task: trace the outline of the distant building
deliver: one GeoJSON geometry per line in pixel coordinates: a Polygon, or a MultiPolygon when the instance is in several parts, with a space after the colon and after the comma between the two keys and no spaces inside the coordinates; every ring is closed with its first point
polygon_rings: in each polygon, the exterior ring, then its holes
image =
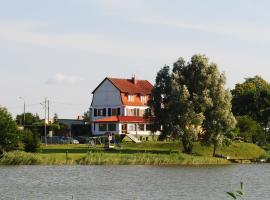
{"type": "Polygon", "coordinates": [[[130,134],[140,136],[147,136],[151,134],[149,126],[151,124],[150,121],[144,118],[144,114],[149,108],[147,104],[150,98],[151,92],[153,88],[152,84],[146,80],[137,80],[135,76],[130,79],[108,78],[110,77],[105,78],[97,87],[92,93],[93,95],[91,106],[92,131],[93,135],[103,135],[107,132],[118,134],[130,134]]]}

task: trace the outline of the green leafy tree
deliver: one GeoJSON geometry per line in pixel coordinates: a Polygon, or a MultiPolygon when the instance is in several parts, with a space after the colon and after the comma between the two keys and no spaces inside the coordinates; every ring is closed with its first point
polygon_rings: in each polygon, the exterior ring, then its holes
{"type": "Polygon", "coordinates": [[[232,137],[232,131],[235,127],[236,123],[236,120],[231,110],[232,105],[231,104],[231,99],[232,99],[230,91],[225,89],[225,75],[220,73],[216,65],[215,64],[211,64],[208,71],[210,76],[209,81],[210,79],[209,90],[209,95],[212,103],[207,106],[204,113],[205,119],[203,124],[203,128],[204,132],[203,139],[204,144],[213,144],[214,148],[213,149],[213,156],[215,156],[217,146],[224,144],[228,144],[228,143],[232,137]]]}
{"type": "Polygon", "coordinates": [[[16,120],[17,124],[24,125],[34,125],[32,124],[40,122],[40,118],[39,118],[38,114],[35,114],[35,115],[31,113],[27,112],[26,114],[25,112],[25,123],[24,120],[24,114],[21,114],[16,116],[16,120]]]}
{"type": "Polygon", "coordinates": [[[7,110],[6,108],[0,106],[0,153],[4,153],[2,152],[7,151],[14,149],[17,146],[21,139],[20,134],[21,133],[17,130],[17,126],[15,120],[14,121],[11,115],[7,110]]]}
{"type": "Polygon", "coordinates": [[[193,146],[193,142],[196,138],[197,135],[200,130],[200,128],[199,128],[203,121],[204,117],[201,113],[195,113],[192,101],[189,100],[190,96],[186,86],[177,84],[177,82],[173,81],[172,86],[172,98],[170,104],[170,112],[173,117],[172,119],[173,125],[173,130],[181,140],[183,145],[184,151],[186,153],[192,153],[193,146]]]}
{"type": "Polygon", "coordinates": [[[239,116],[247,115],[261,124],[265,131],[265,135],[267,135],[267,131],[269,126],[270,118],[270,84],[260,77],[256,76],[252,78],[247,78],[244,83],[236,84],[235,89],[232,90],[233,100],[232,98],[233,111],[234,115],[239,116]]]}
{"type": "Polygon", "coordinates": [[[162,134],[181,138],[185,153],[192,153],[192,144],[194,140],[198,139],[199,135],[204,135],[205,144],[214,144],[214,153],[218,144],[224,141],[225,137],[229,135],[230,131],[235,125],[235,119],[231,111],[231,96],[229,91],[224,89],[225,81],[225,76],[219,73],[216,64],[210,63],[207,57],[203,55],[193,55],[190,62],[186,63],[182,57],[175,63],[171,74],[169,67],[166,66],[158,72],[155,86],[152,92],[152,98],[149,105],[153,108],[154,123],[156,130],[162,125],[162,134]]]}
{"type": "Polygon", "coordinates": [[[31,130],[33,131],[27,130],[25,130],[24,133],[23,143],[24,145],[24,150],[27,152],[38,152],[40,148],[40,139],[38,131],[35,129],[31,130]]]}
{"type": "Polygon", "coordinates": [[[237,125],[236,127],[239,131],[238,137],[239,136],[243,138],[245,142],[249,142],[261,144],[265,143],[265,137],[264,132],[262,128],[258,123],[258,122],[254,120],[249,116],[245,115],[247,116],[241,116],[237,117],[237,125]]]}
{"type": "Polygon", "coordinates": [[[88,111],[84,112],[83,116],[83,120],[86,122],[90,122],[90,120],[91,114],[89,109],[88,111]]]}
{"type": "Polygon", "coordinates": [[[160,130],[161,130],[161,134],[160,139],[162,139],[174,133],[172,132],[173,127],[171,117],[171,115],[169,111],[169,104],[171,96],[171,79],[170,70],[169,66],[165,66],[157,73],[156,80],[149,104],[152,110],[152,112],[148,112],[148,117],[152,117],[153,124],[151,128],[153,132],[160,130]]]}

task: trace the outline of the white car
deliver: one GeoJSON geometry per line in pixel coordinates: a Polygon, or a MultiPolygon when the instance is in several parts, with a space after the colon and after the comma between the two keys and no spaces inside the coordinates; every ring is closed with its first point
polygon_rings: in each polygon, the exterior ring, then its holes
{"type": "Polygon", "coordinates": [[[73,139],[72,142],[72,144],[79,144],[79,141],[75,139],[73,139]]]}

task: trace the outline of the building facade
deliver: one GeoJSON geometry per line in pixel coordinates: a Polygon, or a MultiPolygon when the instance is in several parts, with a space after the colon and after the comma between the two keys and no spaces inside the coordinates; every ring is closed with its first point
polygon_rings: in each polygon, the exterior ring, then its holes
{"type": "Polygon", "coordinates": [[[137,80],[134,76],[130,79],[126,79],[110,78],[107,77],[102,81],[92,93],[93,95],[91,106],[92,131],[93,135],[103,135],[108,132],[116,134],[130,134],[140,136],[146,136],[151,134],[150,127],[150,120],[145,119],[144,115],[148,108],[147,104],[150,98],[151,92],[153,88],[152,84],[146,80],[137,80]]]}

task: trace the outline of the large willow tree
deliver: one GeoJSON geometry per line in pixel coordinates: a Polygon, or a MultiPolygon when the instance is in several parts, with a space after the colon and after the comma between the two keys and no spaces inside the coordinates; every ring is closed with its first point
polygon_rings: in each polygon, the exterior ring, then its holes
{"type": "Polygon", "coordinates": [[[156,130],[161,127],[161,132],[163,136],[170,136],[180,138],[184,148],[185,153],[192,153],[193,141],[197,139],[199,135],[203,138],[204,144],[214,144],[214,153],[217,145],[221,143],[235,125],[235,119],[231,111],[231,97],[229,91],[225,89],[225,76],[219,72],[216,64],[210,63],[208,59],[203,55],[194,55],[187,64],[182,57],[174,63],[172,73],[167,65],[158,72],[150,103],[153,112],[154,128],[156,130]]]}

